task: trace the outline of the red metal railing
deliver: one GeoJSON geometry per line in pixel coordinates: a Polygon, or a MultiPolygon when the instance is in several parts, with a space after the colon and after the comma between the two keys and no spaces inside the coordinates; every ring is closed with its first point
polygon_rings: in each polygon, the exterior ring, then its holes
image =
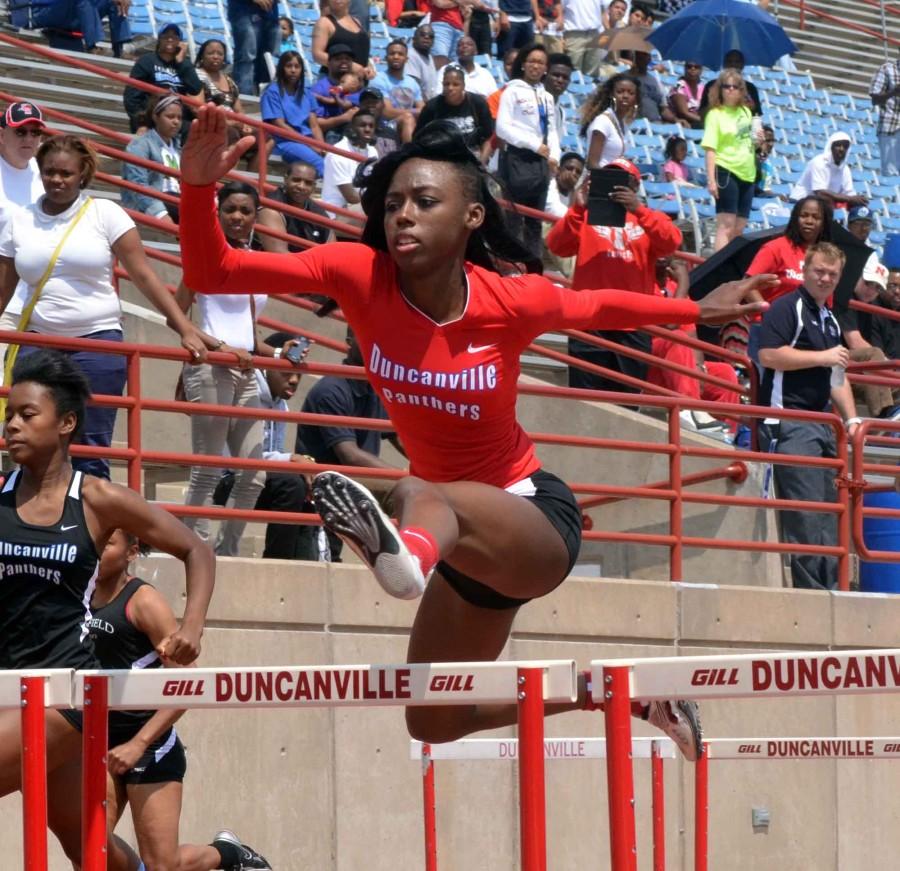
{"type": "MultiPolygon", "coordinates": [[[[660,443],[536,432],[528,433],[536,443],[665,456],[669,469],[668,480],[648,486],[626,486],[573,482],[572,491],[592,497],[637,498],[668,502],[668,533],[645,533],[586,530],[583,537],[589,541],[612,541],[663,547],[668,549],[671,580],[682,580],[684,549],[711,548],[761,552],[819,554],[837,557],[841,588],[848,589],[851,525],[849,492],[855,484],[849,475],[847,443],[841,421],[835,415],[783,410],[776,413],[784,419],[814,422],[829,426],[835,433],[838,454],[835,459],[784,455],[684,444],[678,413],[686,407],[731,416],[772,417],[777,411],[766,407],[721,404],[688,400],[682,397],[644,396],[640,403],[663,409],[668,416],[668,439],[660,443]],[[837,503],[823,503],[706,492],[685,492],[686,485],[697,482],[682,473],[683,458],[791,464],[835,470],[839,484],[837,503]],[[684,510],[692,503],[756,509],[801,510],[836,514],[839,532],[836,546],[802,545],[778,542],[684,535],[684,510]]],[[[142,395],[140,375],[140,359],[162,359],[186,362],[188,353],[179,348],[67,338],[27,333],[0,333],[0,340],[29,345],[93,350],[127,356],[128,372],[127,395],[120,397],[95,396],[98,405],[126,409],[128,447],[104,448],[74,446],[74,455],[97,456],[126,463],[128,485],[140,491],[142,473],[152,465],[185,467],[192,465],[222,468],[223,457],[146,449],[141,438],[144,412],[169,412],[280,421],[316,425],[335,425],[389,431],[392,426],[386,421],[153,399],[142,395]]],[[[165,505],[173,514],[284,523],[318,523],[316,515],[195,506],[165,505]]],[[[523,395],[620,403],[633,401],[633,395],[532,384],[519,384],[523,395]]],[[[228,457],[227,464],[230,468],[300,473],[319,472],[320,465],[228,457]]],[[[363,369],[323,363],[305,363],[301,371],[365,378],[363,369]]],[[[404,475],[400,470],[341,467],[346,473],[360,477],[394,479],[404,475]]],[[[254,358],[258,367],[294,371],[288,362],[269,358],[254,358]]],[[[210,364],[233,365],[233,354],[211,353],[210,364]]]]}
{"type": "Polygon", "coordinates": [[[800,29],[806,29],[806,15],[811,14],[823,20],[838,24],[851,30],[866,34],[880,41],[893,45],[900,45],[900,41],[894,38],[878,32],[855,22],[823,11],[813,6],[806,0],[778,0],[782,3],[800,10],[800,29]]]}

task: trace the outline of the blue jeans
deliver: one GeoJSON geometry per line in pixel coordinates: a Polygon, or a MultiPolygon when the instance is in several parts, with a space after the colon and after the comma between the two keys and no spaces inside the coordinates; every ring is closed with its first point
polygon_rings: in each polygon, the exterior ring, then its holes
{"type": "Polygon", "coordinates": [[[533,21],[527,21],[525,22],[509,22],[509,29],[500,33],[497,38],[497,57],[502,60],[506,53],[511,49],[518,49],[534,41],[534,32],[533,21]]]}
{"type": "Polygon", "coordinates": [[[319,177],[323,176],[324,166],[323,155],[305,144],[288,140],[278,140],[273,150],[287,163],[298,161],[306,161],[314,166],[319,177]]]}
{"type": "MultiPolygon", "coordinates": [[[[99,353],[91,351],[64,351],[86,376],[93,394],[122,396],[126,382],[127,370],[127,359],[124,355],[99,353]]],[[[106,447],[111,445],[117,410],[116,408],[88,406],[80,435],[77,444],[106,447]]],[[[101,458],[73,458],[72,464],[74,468],[87,474],[109,479],[109,463],[101,458]]],[[[81,337],[116,342],[123,342],[122,330],[103,330],[81,337]]],[[[36,346],[22,345],[19,352],[20,359],[38,350],[36,346]]]]}
{"type": "Polygon", "coordinates": [[[86,49],[92,49],[104,37],[102,19],[109,18],[110,38],[114,46],[130,41],[132,35],[127,17],[120,15],[116,6],[111,0],[54,0],[48,5],[33,5],[33,23],[35,27],[80,31],[86,49]]]}
{"type": "Polygon", "coordinates": [[[268,52],[275,54],[278,48],[280,37],[278,18],[271,19],[257,13],[234,9],[229,3],[228,16],[231,25],[234,43],[234,56],[232,75],[241,94],[257,94],[257,85],[268,82],[270,78],[264,55],[268,52]]]}
{"type": "Polygon", "coordinates": [[[885,175],[892,176],[900,175],[900,130],[892,134],[878,134],[878,142],[882,173],[885,175]]]}

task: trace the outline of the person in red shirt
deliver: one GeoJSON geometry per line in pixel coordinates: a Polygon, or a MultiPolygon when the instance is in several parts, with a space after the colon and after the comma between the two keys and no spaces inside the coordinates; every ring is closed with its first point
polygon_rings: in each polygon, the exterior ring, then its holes
{"type": "MultiPolygon", "coordinates": [[[[655,293],[657,259],[673,254],[682,244],[682,234],[668,216],[643,204],[637,193],[641,178],[639,169],[627,159],[619,158],[606,165],[603,169],[624,170],[630,175],[630,186],[616,188],[610,198],[626,208],[625,227],[594,226],[587,223],[587,198],[589,185],[586,181],[576,193],[575,199],[565,216],[552,227],[546,238],[546,247],[559,257],[577,256],[571,287],[576,290],[601,286],[650,295],[655,293]]],[[[599,347],[574,338],[569,338],[569,354],[586,362],[612,370],[610,377],[599,375],[573,366],[569,367],[568,382],[570,387],[640,393],[641,387],[621,381],[614,376],[616,372],[645,381],[647,377],[647,363],[630,355],[628,350],[649,354],[651,349],[650,337],[642,331],[605,329],[597,332],[597,336],[616,343],[626,349],[621,352],[599,347]]]]}
{"type": "MultiPolygon", "coordinates": [[[[724,285],[700,303],[601,290],[572,293],[535,274],[500,276],[495,262],[537,264],[505,227],[502,210],[488,189],[488,177],[452,125],[437,121],[417,132],[412,142],[372,165],[361,198],[367,218],[361,243],[335,243],[292,254],[241,251],[228,246],[215,219],[214,182],[233,168],[253,140],[249,136],[227,148],[225,113],[210,104],[201,108],[182,158],[183,199],[182,246],[185,282],[206,292],[231,293],[264,286],[271,294],[326,293],[340,304],[362,351],[370,381],[381,398],[409,458],[412,475],[397,483],[390,497],[399,532],[366,488],[336,472],[320,472],[313,484],[314,502],[326,526],[358,553],[387,592],[406,599],[424,594],[410,638],[408,660],[415,662],[494,659],[502,653],[519,606],[558,587],[574,565],[580,544],[581,513],[570,489],[541,466],[515,414],[520,354],[540,332],[567,327],[635,327],[651,322],[713,321],[761,309],[765,304],[740,304],[737,299],[769,282],[765,277],[724,285]]],[[[440,742],[516,722],[515,705],[492,707],[407,708],[409,732],[422,740],[440,742]]],[[[690,759],[701,753],[696,705],[681,701],[644,706],[639,712],[672,736],[690,759]]],[[[566,709],[589,705],[585,681],[577,702],[566,709]]]]}
{"type": "MultiPolygon", "coordinates": [[[[833,208],[829,200],[816,194],[811,194],[798,201],[794,206],[783,234],[762,245],[747,269],[746,275],[775,274],[780,279],[777,286],[764,291],[755,292],[748,300],[773,302],[778,298],[799,289],[803,282],[803,273],[806,249],[811,245],[832,240],[833,208]]],[[[743,325],[748,332],[747,354],[758,365],[759,335],[761,318],[757,315],[743,325]]],[[[733,337],[733,327],[728,333],[733,337]]]]}
{"type": "MultiPolygon", "coordinates": [[[[653,336],[651,348],[653,357],[720,379],[729,385],[712,383],[662,366],[650,365],[646,379],[652,384],[664,387],[691,398],[705,401],[737,404],[740,400],[737,375],[731,365],[722,361],[705,359],[702,351],[696,350],[667,337],[653,336]]],[[[686,262],[675,258],[661,258],[657,263],[657,293],[676,298],[687,298],[689,287],[689,276],[686,262]]],[[[723,422],[704,412],[684,409],[680,414],[682,422],[693,429],[711,434],[727,430],[733,435],[737,428],[737,421],[733,419],[723,422]]],[[[692,325],[682,325],[676,329],[696,339],[696,331],[692,325]]]]}

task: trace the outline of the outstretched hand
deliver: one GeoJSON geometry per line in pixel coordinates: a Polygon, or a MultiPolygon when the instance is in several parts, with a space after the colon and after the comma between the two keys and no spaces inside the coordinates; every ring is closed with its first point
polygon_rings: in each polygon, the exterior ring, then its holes
{"type": "Polygon", "coordinates": [[[722,284],[698,302],[700,313],[697,322],[707,324],[722,324],[737,320],[745,316],[761,313],[768,309],[769,303],[763,301],[746,303],[741,302],[753,291],[760,293],[779,284],[779,278],[773,274],[762,274],[722,284]]]}
{"type": "Polygon", "coordinates": [[[197,116],[192,122],[189,137],[182,152],[180,165],[182,180],[192,185],[201,186],[213,184],[233,169],[246,151],[256,142],[254,136],[244,136],[229,148],[227,136],[228,127],[226,111],[223,107],[208,103],[199,108],[197,116]]]}

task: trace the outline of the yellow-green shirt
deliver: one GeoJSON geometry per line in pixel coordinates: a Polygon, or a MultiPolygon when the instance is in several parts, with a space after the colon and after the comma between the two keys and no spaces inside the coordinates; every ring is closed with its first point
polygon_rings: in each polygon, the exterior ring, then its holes
{"type": "Polygon", "coordinates": [[[715,164],[731,172],[740,179],[747,182],[755,181],[757,172],[751,125],[752,117],[751,111],[746,106],[732,107],[720,106],[710,110],[706,116],[701,147],[714,150],[716,154],[715,164]]]}

